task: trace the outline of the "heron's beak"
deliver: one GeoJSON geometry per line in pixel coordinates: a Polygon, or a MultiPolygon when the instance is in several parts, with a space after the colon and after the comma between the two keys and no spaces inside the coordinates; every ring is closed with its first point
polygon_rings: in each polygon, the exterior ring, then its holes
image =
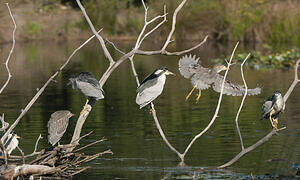
{"type": "Polygon", "coordinates": [[[15,138],[20,139],[20,136],[16,135],[15,134],[15,138]]]}
{"type": "Polygon", "coordinates": [[[175,74],[168,70],[164,73],[167,75],[172,75],[177,76],[175,74]]]}

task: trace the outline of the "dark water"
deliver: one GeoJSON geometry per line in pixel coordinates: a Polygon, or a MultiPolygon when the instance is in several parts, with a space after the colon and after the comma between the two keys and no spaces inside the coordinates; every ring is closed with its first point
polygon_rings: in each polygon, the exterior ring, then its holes
{"type": "MultiPolygon", "coordinates": [[[[239,138],[235,128],[234,119],[242,97],[224,96],[218,118],[209,131],[196,141],[186,156],[186,167],[178,167],[178,157],[164,143],[157,130],[148,107],[141,109],[135,104],[136,84],[128,62],[124,62],[111,76],[103,87],[106,94],[105,99],[97,102],[84,125],[83,134],[94,130],[93,134],[84,139],[81,144],[86,144],[102,137],[107,137],[107,141],[87,149],[86,154],[96,153],[111,148],[115,155],[106,155],[95,160],[89,165],[93,167],[75,178],[81,179],[85,178],[92,179],[98,178],[105,179],[186,179],[191,177],[209,179],[251,179],[250,173],[256,178],[276,177],[295,173],[293,166],[300,164],[300,94],[299,84],[288,100],[285,113],[280,117],[280,126],[287,126],[286,130],[280,132],[278,136],[274,136],[267,142],[242,158],[231,167],[219,172],[213,168],[225,163],[235,156],[240,150],[239,138]],[[281,161],[267,162],[275,158],[284,159],[281,161]]],[[[185,96],[191,87],[190,82],[179,75],[178,66],[179,57],[153,56],[135,56],[136,69],[141,80],[159,66],[163,64],[178,75],[174,77],[168,77],[163,93],[155,101],[159,120],[169,141],[182,153],[191,139],[207,125],[214,114],[219,94],[211,90],[202,91],[202,97],[197,105],[194,101],[196,95],[191,96],[190,101],[184,102],[185,96]]],[[[86,100],[82,94],[67,86],[68,75],[82,71],[91,71],[98,79],[109,65],[105,59],[99,45],[94,42],[81,49],[61,74],[56,78],[56,82],[52,82],[15,129],[16,133],[21,136],[20,146],[25,153],[32,153],[36,138],[41,134],[45,137],[38,147],[43,148],[49,146],[46,141],[47,130],[46,125],[52,112],[66,108],[74,113],[77,117],[73,117],[66,133],[60,143],[66,143],[70,141],[79,113],[86,100]]],[[[36,92],[67,58],[80,42],[57,43],[44,42],[36,43],[17,44],[10,65],[13,77],[7,88],[0,96],[0,113],[5,113],[6,121],[12,123],[36,92]]],[[[271,126],[268,120],[258,122],[261,106],[265,98],[271,95],[273,91],[278,89],[285,93],[293,79],[293,70],[256,70],[245,67],[245,74],[249,89],[259,85],[263,88],[262,95],[247,97],[242,113],[240,117],[240,126],[246,148],[254,143],[271,131],[271,126]]],[[[204,65],[210,65],[209,59],[230,54],[232,46],[220,46],[209,44],[192,53],[201,57],[204,65]]],[[[230,71],[229,78],[242,83],[238,65],[230,71]]],[[[10,48],[10,44],[0,46],[0,55],[1,63],[5,60],[10,48]]],[[[6,72],[2,64],[0,75],[1,87],[7,77],[6,72]]],[[[117,43],[123,50],[130,49],[130,42],[117,43]]],[[[176,44],[171,48],[179,50],[191,45],[176,44]]],[[[239,51],[253,50],[253,47],[240,46],[239,51]]],[[[143,48],[148,49],[158,46],[152,44],[143,48]]],[[[113,57],[120,57],[115,51],[113,57]]]]}

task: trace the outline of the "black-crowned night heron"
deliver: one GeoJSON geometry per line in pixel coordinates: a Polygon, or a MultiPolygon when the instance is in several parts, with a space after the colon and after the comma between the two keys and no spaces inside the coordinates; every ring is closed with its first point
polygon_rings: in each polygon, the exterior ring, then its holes
{"type": "MultiPolygon", "coordinates": [[[[227,70],[227,67],[223,65],[215,65],[212,69],[208,68],[205,68],[198,63],[199,59],[194,55],[195,56],[190,55],[190,56],[186,55],[179,59],[179,70],[182,76],[183,76],[188,79],[190,79],[193,86],[192,90],[189,93],[186,97],[186,101],[190,96],[195,88],[199,90],[199,94],[197,96],[196,101],[198,102],[199,99],[201,95],[201,90],[203,90],[211,87],[212,85],[213,90],[217,92],[221,92],[221,88],[224,76],[220,75],[219,73],[224,70],[227,70]]],[[[240,85],[228,80],[226,80],[224,84],[223,94],[235,96],[241,96],[245,93],[245,89],[244,86],[240,85]]],[[[248,89],[247,94],[248,95],[255,95],[260,94],[261,90],[261,88],[257,87],[254,89],[248,89]]]]}
{"type": "MultiPolygon", "coordinates": [[[[72,85],[73,89],[75,89],[79,90],[87,97],[88,97],[87,101],[84,107],[85,108],[87,104],[91,105],[92,106],[97,100],[105,98],[104,97],[104,92],[100,84],[97,79],[95,79],[93,75],[89,72],[82,72],[76,75],[72,75],[70,79],[69,77],[70,82],[72,85]]],[[[84,110],[83,108],[82,113],[84,110]]]]}
{"type": "Polygon", "coordinates": [[[140,85],[137,89],[136,103],[140,106],[140,109],[152,102],[155,99],[162,93],[166,79],[166,75],[171,75],[169,74],[175,75],[175,74],[171,72],[165,67],[161,67],[157,69],[154,72],[148,76],[142,81],[140,85]]]}
{"type": "Polygon", "coordinates": [[[61,111],[57,111],[51,114],[50,120],[48,122],[48,140],[52,145],[53,146],[59,141],[65,132],[68,126],[69,120],[69,118],[73,116],[74,114],[67,110],[59,110],[61,111]]]}
{"type": "Polygon", "coordinates": [[[285,102],[279,90],[275,91],[273,95],[268,98],[264,103],[262,107],[262,113],[261,120],[264,118],[269,119],[271,123],[271,124],[277,131],[278,118],[279,114],[284,111],[285,107],[285,102]]]}
{"type": "MultiPolygon", "coordinates": [[[[6,139],[5,139],[3,144],[8,154],[9,156],[13,150],[18,146],[19,142],[18,138],[19,139],[20,138],[17,134],[13,133],[10,134],[9,133],[6,139]]],[[[2,156],[2,151],[0,151],[0,155],[2,156]]],[[[1,139],[3,135],[4,135],[3,133],[0,137],[1,139]]]]}

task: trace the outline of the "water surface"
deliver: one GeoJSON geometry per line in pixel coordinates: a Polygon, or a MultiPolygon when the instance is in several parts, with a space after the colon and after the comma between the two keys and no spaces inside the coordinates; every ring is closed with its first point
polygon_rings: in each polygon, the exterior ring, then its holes
{"type": "MultiPolygon", "coordinates": [[[[214,170],[216,166],[223,164],[235,156],[241,149],[234,122],[236,113],[242,97],[224,96],[218,118],[209,131],[196,141],[186,156],[186,167],[178,167],[178,158],[165,144],[159,134],[148,107],[140,110],[135,102],[136,92],[136,83],[131,71],[130,63],[126,61],[114,72],[103,87],[106,98],[96,103],[84,125],[83,134],[94,130],[93,134],[82,140],[81,144],[85,144],[106,136],[107,141],[87,149],[86,154],[90,154],[112,149],[115,155],[105,155],[88,164],[93,167],[76,178],[127,179],[168,179],[175,178],[182,179],[190,177],[212,179],[222,179],[231,178],[251,179],[251,172],[254,176],[265,177],[267,173],[275,177],[282,175],[287,175],[294,172],[291,165],[300,163],[300,122],[300,99],[299,95],[300,89],[298,85],[288,100],[285,113],[280,116],[280,127],[287,126],[286,130],[280,132],[278,136],[274,136],[267,142],[241,159],[231,167],[221,171],[214,170]],[[280,158],[284,161],[267,162],[275,158],[280,158]]],[[[171,56],[139,56],[135,56],[135,64],[140,80],[144,78],[156,68],[162,65],[166,66],[178,76],[168,78],[163,92],[155,101],[158,118],[170,143],[182,153],[190,140],[208,124],[214,114],[219,94],[211,90],[202,91],[202,95],[198,104],[194,102],[196,92],[189,101],[185,102],[185,96],[191,88],[190,82],[182,77],[178,70],[178,63],[179,57],[171,56]]],[[[98,43],[94,41],[81,49],[68,65],[48,87],[15,129],[16,133],[22,137],[20,146],[26,154],[32,153],[36,139],[41,133],[45,138],[39,143],[39,148],[44,148],[49,146],[46,141],[47,129],[47,123],[52,113],[58,110],[67,109],[77,115],[71,119],[69,127],[60,143],[68,143],[71,138],[76,122],[79,113],[86,100],[84,96],[67,85],[68,78],[71,74],[83,71],[90,71],[99,79],[108,66],[98,43]]],[[[8,86],[1,95],[0,113],[5,113],[6,122],[12,123],[37,91],[67,58],[80,42],[53,43],[48,42],[17,43],[10,65],[13,76],[8,86]]],[[[263,101],[277,89],[286,92],[293,79],[293,70],[256,70],[245,67],[245,75],[249,88],[262,87],[262,95],[247,97],[240,118],[240,126],[246,148],[254,143],[271,131],[271,126],[268,120],[258,121],[263,101]]],[[[212,65],[210,59],[230,54],[233,46],[223,46],[212,44],[208,44],[192,53],[200,57],[204,66],[212,65]]],[[[229,78],[242,84],[238,65],[229,72],[229,78]]],[[[10,49],[10,44],[0,45],[0,58],[3,63],[10,49]]],[[[131,49],[132,42],[115,42],[125,51],[131,49]]],[[[1,85],[6,80],[7,76],[4,66],[1,66],[0,77],[1,85]]],[[[171,49],[179,50],[192,46],[189,44],[175,44],[171,49]]],[[[149,50],[160,45],[156,44],[148,44],[144,48],[149,50]]],[[[241,46],[239,51],[253,50],[253,47],[241,46]]],[[[117,52],[112,52],[113,58],[121,57],[117,52]]]]}

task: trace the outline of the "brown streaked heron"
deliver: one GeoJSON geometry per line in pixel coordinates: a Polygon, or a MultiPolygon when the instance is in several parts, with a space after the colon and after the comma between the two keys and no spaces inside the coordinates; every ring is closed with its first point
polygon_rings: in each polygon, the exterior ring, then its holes
{"type": "Polygon", "coordinates": [[[137,89],[136,103],[140,106],[140,109],[144,107],[150,103],[155,99],[162,93],[166,79],[166,75],[175,75],[175,74],[171,72],[164,66],[157,69],[143,80],[140,85],[137,89]]]}
{"type": "MultiPolygon", "coordinates": [[[[220,75],[219,73],[227,69],[227,67],[223,65],[215,65],[212,69],[203,67],[198,63],[200,58],[196,58],[196,56],[188,55],[184,55],[186,56],[181,57],[179,61],[179,70],[182,76],[186,78],[191,80],[193,87],[186,97],[186,101],[190,97],[192,93],[195,89],[199,89],[199,93],[197,96],[196,101],[197,103],[201,95],[201,90],[207,89],[211,87],[217,92],[221,92],[221,89],[224,76],[220,75]]],[[[238,84],[232,81],[226,80],[224,84],[223,94],[235,96],[242,96],[245,92],[244,86],[238,84]]],[[[248,89],[247,95],[256,95],[261,93],[261,88],[257,87],[254,89],[248,89]]]]}
{"type": "Polygon", "coordinates": [[[48,139],[49,143],[53,146],[59,141],[65,132],[68,126],[69,122],[69,118],[71,118],[74,114],[67,110],[59,110],[61,111],[57,111],[51,114],[50,120],[49,120],[47,125],[48,129],[48,139]]]}
{"type": "Polygon", "coordinates": [[[264,119],[262,118],[269,119],[270,121],[272,126],[277,130],[279,129],[277,127],[279,114],[283,112],[285,108],[285,103],[283,98],[279,90],[276,90],[273,94],[273,95],[268,98],[264,103],[262,106],[262,115],[260,120],[264,119]]]}
{"type": "Polygon", "coordinates": [[[76,75],[72,75],[70,79],[69,77],[69,84],[72,84],[72,88],[80,91],[88,98],[85,105],[83,111],[82,109],[81,113],[86,109],[86,105],[88,104],[92,106],[97,100],[105,98],[104,97],[104,92],[100,84],[96,78],[89,72],[82,72],[76,75]]]}

